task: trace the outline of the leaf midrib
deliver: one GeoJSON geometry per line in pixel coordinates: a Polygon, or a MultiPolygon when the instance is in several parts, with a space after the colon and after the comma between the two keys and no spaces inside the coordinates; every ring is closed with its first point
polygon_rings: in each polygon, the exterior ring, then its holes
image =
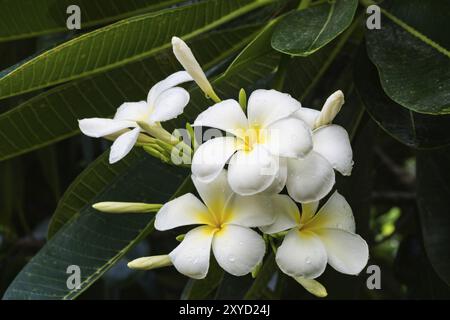
{"type": "Polygon", "coordinates": [[[310,53],[312,49],[316,43],[327,27],[331,19],[332,15],[334,12],[336,2],[332,2],[329,10],[327,18],[324,24],[319,32],[309,47],[306,51],[310,53]]]}

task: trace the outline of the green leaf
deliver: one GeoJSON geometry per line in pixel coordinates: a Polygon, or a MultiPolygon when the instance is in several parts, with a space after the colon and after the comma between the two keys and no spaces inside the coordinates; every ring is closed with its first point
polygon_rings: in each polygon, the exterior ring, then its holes
{"type": "MultiPolygon", "coordinates": [[[[95,212],[90,206],[97,201],[136,201],[157,203],[166,201],[175,190],[175,184],[179,184],[187,172],[175,167],[164,165],[139,151],[128,156],[121,161],[129,161],[127,170],[114,170],[118,165],[109,165],[100,161],[96,162],[100,169],[88,168],[93,172],[109,171],[112,177],[108,178],[110,182],[95,184],[104,177],[99,174],[94,181],[76,180],[77,185],[85,184],[84,189],[89,189],[92,193],[87,196],[75,205],[79,208],[71,217],[19,274],[5,293],[4,299],[71,299],[76,297],[93,283],[128,251],[134,245],[152,230],[152,222],[150,217],[143,215],[111,215],[95,212]],[[82,288],[76,291],[67,288],[66,283],[67,278],[66,267],[72,264],[81,266],[82,288]]],[[[249,61],[245,69],[239,68],[239,72],[228,69],[226,77],[220,77],[212,82],[217,92],[224,97],[237,96],[239,89],[250,87],[257,81],[268,76],[275,70],[279,57],[270,55],[249,61]]],[[[192,122],[198,113],[205,109],[209,104],[202,92],[197,88],[191,91],[190,106],[183,115],[175,120],[172,125],[177,127],[177,123],[192,122]]],[[[70,187],[71,191],[76,190],[83,190],[83,188],[70,187]]]]}
{"type": "Polygon", "coordinates": [[[315,88],[322,79],[326,72],[339,55],[347,41],[352,34],[357,24],[355,24],[335,40],[308,57],[293,57],[289,60],[285,77],[283,90],[299,100],[303,102],[306,98],[310,98],[315,88]]]}
{"type": "Polygon", "coordinates": [[[223,77],[227,76],[228,71],[233,72],[237,72],[240,70],[241,66],[245,67],[251,61],[260,57],[274,52],[270,46],[270,40],[273,33],[274,28],[278,22],[278,19],[274,19],[269,21],[265,26],[253,39],[239,54],[233,61],[224,74],[223,77]]]}
{"type": "MultiPolygon", "coordinates": [[[[67,299],[74,298],[90,285],[123,256],[123,254],[148,233],[152,231],[152,215],[110,215],[97,212],[89,205],[86,206],[64,226],[25,267],[11,285],[5,294],[4,299],[67,299]],[[69,265],[78,265],[81,270],[81,290],[69,289],[66,284],[68,276],[66,272],[69,265]]],[[[186,175],[186,171],[163,164],[140,151],[129,164],[129,169],[116,177],[115,181],[96,195],[93,202],[105,201],[113,199],[117,201],[136,201],[162,203],[169,199],[186,175]]],[[[114,172],[114,165],[109,169],[114,172]]]]}
{"type": "Polygon", "coordinates": [[[418,153],[417,160],[417,199],[419,207],[420,217],[426,252],[431,263],[438,275],[450,286],[450,252],[448,248],[450,241],[450,217],[449,213],[450,203],[450,148],[442,148],[434,151],[422,151],[418,153]]]}
{"type": "Polygon", "coordinates": [[[173,9],[168,9],[155,13],[151,13],[127,19],[83,35],[51,49],[19,66],[0,78],[0,99],[92,75],[100,72],[104,72],[153,55],[171,47],[171,37],[176,35],[188,40],[266,4],[272,0],[229,0],[225,2],[218,0],[211,0],[173,9]]]}
{"type": "Polygon", "coordinates": [[[450,2],[443,1],[398,0],[396,1],[384,1],[382,5],[382,26],[380,30],[375,29],[367,31],[366,40],[368,53],[371,60],[377,67],[383,89],[390,98],[404,107],[417,112],[431,114],[450,114],[450,40],[448,33],[450,22],[448,15],[450,8],[450,2]]]}
{"type": "MultiPolygon", "coordinates": [[[[0,115],[0,160],[10,158],[48,145],[79,133],[77,119],[96,117],[109,117],[113,115],[117,107],[125,101],[139,101],[147,95],[149,89],[157,82],[163,79],[171,73],[182,69],[169,48],[155,56],[106,72],[60,86],[36,96],[20,105],[12,110],[0,115]]],[[[207,69],[213,66],[234,53],[250,40],[253,33],[258,29],[254,26],[248,26],[202,35],[189,42],[200,63],[207,69]]]]}
{"type": "Polygon", "coordinates": [[[307,56],[313,53],[331,41],[346,29],[352,22],[358,4],[358,0],[340,0],[338,1],[332,1],[310,7],[306,9],[293,12],[285,17],[278,25],[272,37],[272,44],[273,48],[283,53],[292,55],[307,56]]]}
{"type": "Polygon", "coordinates": [[[416,148],[432,148],[450,144],[450,134],[448,128],[450,125],[450,115],[431,115],[418,113],[403,107],[390,99],[382,89],[375,67],[367,57],[364,47],[362,47],[356,60],[354,72],[356,87],[366,109],[375,122],[385,131],[390,135],[405,145],[416,148]]]}
{"type": "Polygon", "coordinates": [[[38,1],[32,0],[4,0],[0,2],[0,42],[28,38],[51,33],[68,31],[66,22],[69,16],[66,12],[69,5],[79,5],[81,12],[81,26],[83,29],[121,19],[149,11],[153,11],[185,1],[186,0],[154,0],[150,3],[146,0],[125,1],[121,0],[42,0],[38,1]]]}

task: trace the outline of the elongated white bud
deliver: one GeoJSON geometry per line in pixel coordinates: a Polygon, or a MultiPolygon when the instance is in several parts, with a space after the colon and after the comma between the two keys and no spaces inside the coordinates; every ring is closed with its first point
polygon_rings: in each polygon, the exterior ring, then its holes
{"type": "Polygon", "coordinates": [[[340,89],[328,97],[320,113],[315,122],[314,128],[317,128],[321,126],[327,125],[331,123],[339,112],[341,108],[345,101],[343,92],[340,89]]]}
{"type": "Polygon", "coordinates": [[[321,298],[326,297],[328,294],[326,289],[321,283],[316,280],[312,279],[306,279],[302,277],[294,277],[295,280],[301,285],[309,292],[314,295],[321,298]]]}
{"type": "Polygon", "coordinates": [[[204,72],[193,54],[191,50],[184,41],[177,37],[172,37],[172,43],[173,51],[177,59],[194,80],[204,93],[216,102],[220,102],[220,99],[214,91],[204,72]]]}
{"type": "Polygon", "coordinates": [[[102,212],[111,213],[150,213],[158,211],[162,206],[161,204],[149,204],[145,203],[125,202],[100,202],[91,206],[95,209],[102,212]]]}
{"type": "Polygon", "coordinates": [[[160,255],[156,256],[142,257],[129,262],[127,266],[132,269],[141,270],[149,270],[168,266],[172,265],[172,263],[169,256],[167,255],[160,255]]]}

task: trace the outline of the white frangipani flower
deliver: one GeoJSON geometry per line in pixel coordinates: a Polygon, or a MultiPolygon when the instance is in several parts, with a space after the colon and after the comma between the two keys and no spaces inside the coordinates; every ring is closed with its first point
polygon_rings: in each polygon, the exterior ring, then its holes
{"type": "Polygon", "coordinates": [[[122,104],[117,110],[113,119],[103,118],[92,118],[79,120],[79,125],[81,132],[90,137],[115,137],[115,140],[111,147],[109,162],[114,163],[118,161],[127,155],[138,140],[143,129],[140,124],[145,125],[145,131],[151,130],[151,134],[156,138],[163,139],[171,135],[161,127],[160,122],[166,121],[175,118],[182,113],[189,100],[189,94],[185,89],[176,86],[182,83],[192,80],[191,76],[185,71],[181,71],[173,74],[153,86],[148,93],[147,101],[133,102],[127,102],[122,104]]]}
{"type": "Polygon", "coordinates": [[[335,182],[335,176],[334,169],[345,175],[350,175],[353,167],[352,152],[349,136],[346,130],[342,127],[331,123],[344,103],[344,96],[342,91],[335,91],[326,101],[321,111],[307,108],[302,108],[293,114],[293,116],[304,121],[312,129],[313,150],[304,159],[288,159],[288,176],[286,185],[289,195],[298,202],[304,203],[319,200],[329,193],[335,182]]]}
{"type": "Polygon", "coordinates": [[[275,90],[266,90],[260,89],[255,91],[250,95],[247,107],[248,119],[237,101],[231,99],[220,102],[210,107],[199,115],[192,126],[198,126],[211,127],[226,131],[234,136],[215,138],[204,143],[196,150],[192,162],[192,172],[200,180],[206,182],[213,180],[220,172],[230,158],[228,169],[228,181],[234,192],[243,195],[251,195],[267,190],[276,193],[280,191],[286,183],[287,173],[285,157],[297,159],[306,156],[312,148],[311,130],[305,122],[290,116],[301,108],[301,104],[289,95],[275,90]]]}
{"type": "Polygon", "coordinates": [[[244,275],[252,271],[254,267],[262,261],[266,249],[264,240],[259,234],[250,228],[272,224],[274,217],[271,202],[274,196],[257,195],[248,197],[243,197],[232,192],[227,182],[226,171],[222,170],[215,180],[205,184],[192,175],[192,179],[197,190],[204,203],[190,193],[184,195],[166,203],[156,215],[155,224],[156,229],[162,231],[186,225],[199,225],[187,233],[182,241],[169,255],[174,266],[181,273],[196,279],[204,278],[207,274],[209,266],[211,248],[218,263],[224,270],[236,276],[244,275]]]}
{"type": "Polygon", "coordinates": [[[368,262],[368,246],[365,240],[355,233],[355,222],[351,208],[343,196],[336,191],[316,214],[319,202],[313,202],[306,204],[302,204],[302,211],[301,216],[297,205],[287,196],[275,199],[274,206],[279,213],[271,226],[261,228],[263,232],[271,234],[289,230],[276,254],[276,262],[283,272],[295,278],[300,277],[311,279],[319,277],[325,270],[327,263],[341,273],[353,275],[359,274],[368,262]]]}
{"type": "Polygon", "coordinates": [[[174,54],[179,62],[181,63],[185,70],[189,73],[200,88],[205,94],[216,102],[220,102],[220,98],[217,95],[213,89],[204,72],[193,54],[191,50],[183,40],[177,37],[172,37],[172,46],[174,54]]]}

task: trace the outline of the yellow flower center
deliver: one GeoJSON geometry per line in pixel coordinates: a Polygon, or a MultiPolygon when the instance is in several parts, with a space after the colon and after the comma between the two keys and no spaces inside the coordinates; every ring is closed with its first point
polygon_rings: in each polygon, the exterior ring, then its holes
{"type": "Polygon", "coordinates": [[[232,220],[233,214],[234,213],[230,210],[223,212],[223,206],[214,206],[215,211],[210,208],[209,208],[208,212],[204,212],[200,214],[199,219],[202,223],[210,226],[214,228],[218,231],[220,231],[228,222],[232,220]]]}

